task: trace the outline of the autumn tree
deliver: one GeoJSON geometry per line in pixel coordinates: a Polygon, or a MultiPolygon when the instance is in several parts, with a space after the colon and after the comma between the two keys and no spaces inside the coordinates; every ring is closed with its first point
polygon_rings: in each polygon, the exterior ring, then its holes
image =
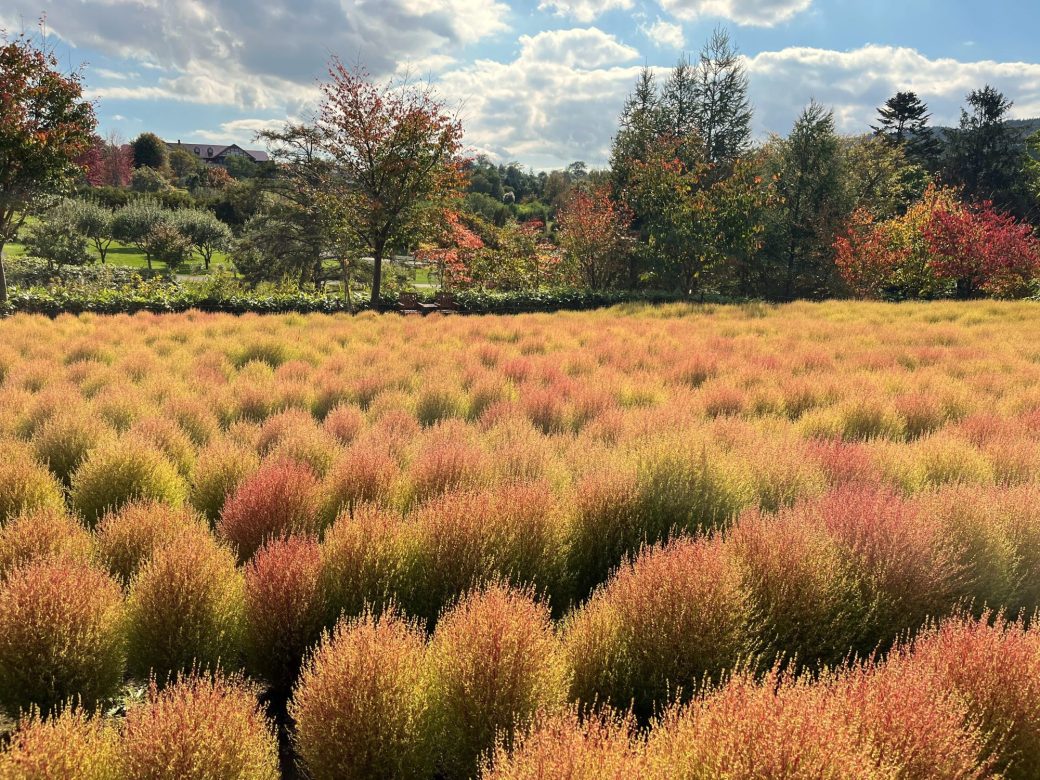
{"type": "Polygon", "coordinates": [[[383,259],[392,248],[413,241],[426,213],[443,208],[460,197],[463,183],[462,126],[456,117],[448,113],[430,86],[404,82],[374,83],[362,68],[347,69],[338,59],[332,62],[329,81],[321,87],[324,95],[317,127],[321,134],[321,144],[334,166],[333,188],[341,194],[342,222],[374,257],[371,304],[378,305],[381,288],[383,259]]]}
{"type": "Polygon", "coordinates": [[[587,288],[599,290],[612,286],[625,269],[626,254],[632,249],[629,229],[631,214],[627,208],[612,201],[608,187],[603,186],[592,189],[575,188],[558,215],[559,242],[564,254],[564,261],[577,279],[587,288]]]}
{"type": "Polygon", "coordinates": [[[96,120],[92,105],[83,99],[81,75],[61,73],[55,54],[23,33],[12,40],[4,37],[0,52],[0,303],[6,302],[8,293],[3,257],[3,245],[14,238],[26,216],[43,205],[47,197],[63,190],[72,182],[78,170],[74,160],[89,148],[96,120]]]}

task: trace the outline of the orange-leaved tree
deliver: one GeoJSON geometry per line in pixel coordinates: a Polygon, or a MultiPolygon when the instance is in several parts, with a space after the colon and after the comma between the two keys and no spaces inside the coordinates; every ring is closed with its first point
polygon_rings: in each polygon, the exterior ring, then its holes
{"type": "Polygon", "coordinates": [[[330,80],[321,87],[324,95],[318,123],[324,149],[332,159],[343,189],[341,213],[344,225],[375,258],[371,302],[378,306],[382,275],[382,262],[388,251],[413,241],[431,209],[439,210],[461,195],[465,160],[462,156],[462,126],[457,117],[449,113],[430,86],[398,81],[375,83],[361,67],[348,68],[335,58],[330,65],[330,80]]]}
{"type": "Polygon", "coordinates": [[[23,33],[13,39],[0,38],[0,180],[0,303],[6,302],[8,293],[6,275],[2,257],[4,244],[13,239],[27,215],[49,195],[59,192],[69,184],[78,168],[73,160],[89,148],[96,123],[93,106],[82,97],[82,83],[79,73],[65,74],[59,71],[57,59],[52,51],[23,33]]]}

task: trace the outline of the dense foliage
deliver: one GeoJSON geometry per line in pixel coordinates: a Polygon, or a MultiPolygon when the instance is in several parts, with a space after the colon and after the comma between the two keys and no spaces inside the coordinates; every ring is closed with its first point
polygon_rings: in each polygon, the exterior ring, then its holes
{"type": "MultiPolygon", "coordinates": [[[[793,777],[1034,777],[1040,735],[1035,706],[1040,645],[1033,622],[1014,622],[1040,608],[1035,303],[946,303],[624,307],[594,313],[415,320],[393,316],[156,314],[44,318],[20,314],[0,321],[0,705],[21,724],[0,754],[0,776],[19,776],[19,767],[100,777],[162,776],[162,766],[202,777],[277,777],[278,745],[312,777],[545,777],[594,778],[616,764],[633,776],[670,779],[709,763],[743,779],[798,765],[793,777]]],[[[932,192],[930,212],[949,214],[950,193],[932,192]]]]}

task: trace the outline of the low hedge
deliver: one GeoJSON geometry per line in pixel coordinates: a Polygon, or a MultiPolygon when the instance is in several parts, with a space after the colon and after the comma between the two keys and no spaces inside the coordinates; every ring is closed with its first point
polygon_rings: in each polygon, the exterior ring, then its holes
{"type": "MultiPolygon", "coordinates": [[[[204,284],[179,284],[159,279],[145,281],[138,278],[122,283],[113,278],[113,284],[107,285],[85,282],[60,283],[50,285],[12,286],[7,304],[0,306],[0,316],[18,313],[29,313],[55,316],[65,313],[77,314],[86,312],[112,314],[141,312],[168,313],[195,310],[240,314],[249,312],[275,314],[282,313],[323,313],[358,312],[372,308],[368,300],[354,301],[352,308],[340,297],[320,292],[293,290],[258,291],[239,290],[204,284]]],[[[464,291],[454,295],[461,313],[486,314],[585,310],[627,303],[664,303],[684,300],[683,296],[673,293],[655,292],[594,291],[564,289],[527,292],[464,291]]],[[[379,305],[383,310],[394,311],[397,303],[395,298],[384,296],[379,305]]],[[[432,296],[420,296],[420,300],[432,301],[432,296]]]]}

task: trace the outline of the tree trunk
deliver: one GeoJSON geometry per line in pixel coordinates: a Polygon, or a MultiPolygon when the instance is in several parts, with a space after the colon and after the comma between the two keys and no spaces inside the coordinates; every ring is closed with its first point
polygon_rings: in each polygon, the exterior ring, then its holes
{"type": "Polygon", "coordinates": [[[6,303],[8,298],[8,292],[5,265],[3,255],[3,249],[6,242],[1,236],[0,238],[0,304],[6,303]]]}
{"type": "Polygon", "coordinates": [[[385,244],[377,244],[374,248],[374,256],[373,279],[370,303],[373,309],[378,310],[379,306],[382,275],[382,267],[383,253],[385,248],[385,244]]]}

